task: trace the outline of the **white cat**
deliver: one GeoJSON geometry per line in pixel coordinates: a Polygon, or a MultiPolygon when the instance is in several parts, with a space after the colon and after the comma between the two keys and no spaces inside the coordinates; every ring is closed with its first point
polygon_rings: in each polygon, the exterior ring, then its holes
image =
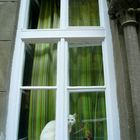
{"type": "MultiPolygon", "coordinates": [[[[55,140],[55,120],[48,122],[44,128],[43,129],[40,136],[40,140],[55,140]]],[[[75,123],[76,121],[75,116],[76,118],[76,114],[71,115],[71,113],[68,117],[68,130],[70,134],[72,127],[75,123]]]]}

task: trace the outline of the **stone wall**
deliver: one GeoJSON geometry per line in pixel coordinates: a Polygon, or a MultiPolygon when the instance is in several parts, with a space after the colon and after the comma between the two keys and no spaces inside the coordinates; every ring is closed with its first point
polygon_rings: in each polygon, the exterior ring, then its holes
{"type": "Polygon", "coordinates": [[[12,60],[12,55],[14,46],[15,34],[17,22],[17,18],[19,5],[19,0],[0,0],[0,140],[5,140],[5,135],[6,121],[7,115],[8,99],[8,95],[10,79],[11,64],[12,60]]]}

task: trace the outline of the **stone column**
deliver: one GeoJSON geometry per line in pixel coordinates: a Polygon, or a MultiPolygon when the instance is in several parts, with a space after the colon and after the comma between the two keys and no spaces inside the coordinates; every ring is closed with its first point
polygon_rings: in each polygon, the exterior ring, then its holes
{"type": "Polygon", "coordinates": [[[132,8],[131,8],[127,10],[128,11],[124,13],[122,18],[120,18],[120,21],[123,29],[125,42],[126,51],[127,59],[128,69],[130,85],[131,95],[129,98],[132,98],[132,105],[133,109],[134,121],[135,124],[129,124],[136,126],[134,127],[136,131],[136,140],[139,140],[140,138],[140,50],[138,38],[137,30],[136,28],[137,24],[135,16],[135,10],[132,8]]]}
{"type": "MultiPolygon", "coordinates": [[[[119,43],[114,44],[115,48],[115,49],[120,47],[119,44],[122,44],[121,47],[119,54],[120,54],[124,67],[119,67],[122,65],[120,64],[115,62],[117,67],[121,69],[116,70],[116,75],[120,72],[125,72],[121,75],[125,75],[119,79],[117,78],[117,86],[118,84],[117,91],[121,92],[117,92],[118,97],[120,121],[120,126],[124,126],[120,128],[122,140],[140,140],[140,88],[140,50],[138,36],[138,30],[137,26],[139,26],[139,24],[137,24],[136,17],[136,13],[138,17],[138,12],[140,11],[139,7],[140,1],[136,0],[135,1],[129,0],[123,1],[125,0],[111,0],[109,7],[109,13],[110,17],[113,21],[113,23],[117,26],[115,31],[119,30],[123,32],[119,33],[118,34],[119,38],[118,41],[119,43]],[[123,86],[119,86],[121,82],[125,85],[123,86]],[[120,99],[124,101],[124,103],[120,102],[119,98],[120,99]],[[120,87],[125,87],[124,88],[125,89],[123,92],[123,88],[121,89],[120,87]],[[123,45],[121,42],[121,40],[123,40],[123,45]],[[124,129],[125,128],[128,130],[124,131],[124,129]],[[122,111],[124,108],[124,112],[122,111]],[[119,94],[122,93],[124,94],[119,94]]],[[[113,39],[116,40],[116,38],[113,39]]]]}

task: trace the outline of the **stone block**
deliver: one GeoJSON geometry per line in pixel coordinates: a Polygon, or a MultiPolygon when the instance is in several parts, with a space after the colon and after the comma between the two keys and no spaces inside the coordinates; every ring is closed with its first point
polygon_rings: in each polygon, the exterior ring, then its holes
{"type": "Polygon", "coordinates": [[[21,1],[19,0],[0,0],[1,3],[1,1],[4,2],[10,2],[21,1]]]}
{"type": "Polygon", "coordinates": [[[8,82],[9,78],[9,73],[10,57],[11,45],[11,41],[0,41],[0,91],[7,91],[9,80],[8,82]]]}
{"type": "Polygon", "coordinates": [[[5,131],[6,129],[5,130],[6,126],[7,113],[8,107],[8,94],[3,92],[0,92],[0,140],[5,140],[5,131]]]}
{"type": "Polygon", "coordinates": [[[13,39],[13,33],[16,26],[15,27],[17,15],[17,4],[18,6],[17,2],[13,2],[15,1],[11,2],[10,1],[8,2],[0,1],[0,40],[9,40],[13,39]]]}

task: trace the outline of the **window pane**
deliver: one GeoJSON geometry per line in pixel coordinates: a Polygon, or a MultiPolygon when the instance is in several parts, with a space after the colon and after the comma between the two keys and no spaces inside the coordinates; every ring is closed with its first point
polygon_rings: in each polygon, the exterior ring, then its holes
{"type": "Polygon", "coordinates": [[[57,28],[59,27],[60,11],[60,0],[31,0],[30,5],[29,19],[29,23],[28,28],[34,29],[39,28],[37,29],[53,28],[57,28]]]}
{"type": "Polygon", "coordinates": [[[69,47],[69,62],[69,72],[70,86],[95,86],[104,85],[103,64],[102,59],[102,47],[100,46],[95,46],[91,44],[92,45],[82,44],[70,44],[69,47]]]}
{"type": "Polygon", "coordinates": [[[69,25],[72,26],[99,26],[100,23],[99,18],[99,11],[98,0],[69,0],[69,25]]]}
{"type": "Polygon", "coordinates": [[[55,120],[55,108],[56,98],[56,94],[54,90],[26,90],[22,91],[21,107],[20,114],[19,130],[18,139],[26,138],[24,139],[27,140],[38,140],[40,139],[40,135],[43,129],[48,122],[52,120],[55,120]]]}
{"type": "Polygon", "coordinates": [[[70,114],[72,114],[76,113],[76,123],[72,126],[72,130],[70,134],[70,140],[107,140],[107,131],[106,116],[105,97],[104,93],[98,92],[96,93],[71,93],[70,96],[70,114]]]}
{"type": "Polygon", "coordinates": [[[48,44],[34,44],[26,45],[25,48],[25,63],[24,68],[23,83],[24,87],[25,85],[40,86],[51,86],[56,85],[56,70],[57,52],[57,44],[50,43],[48,44]]]}

